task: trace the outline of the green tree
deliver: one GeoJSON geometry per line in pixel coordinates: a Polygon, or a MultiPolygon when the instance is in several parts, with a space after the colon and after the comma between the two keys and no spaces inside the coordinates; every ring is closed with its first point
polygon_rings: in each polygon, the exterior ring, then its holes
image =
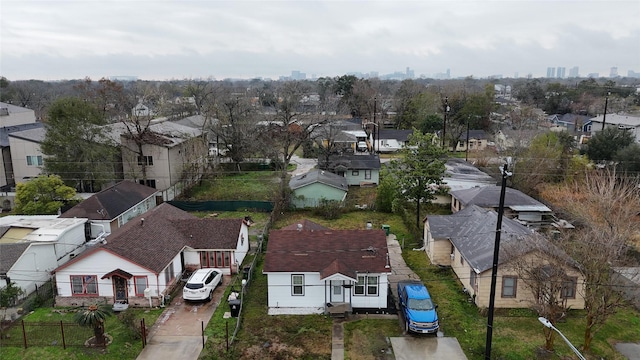
{"type": "Polygon", "coordinates": [[[438,146],[433,134],[423,134],[415,128],[413,134],[409,136],[409,146],[403,148],[401,152],[403,156],[400,160],[392,162],[390,166],[391,172],[396,180],[400,190],[398,195],[408,201],[415,202],[416,206],[416,226],[420,227],[420,206],[421,202],[434,199],[437,191],[437,185],[440,185],[445,171],[445,151],[438,146]]]}
{"type": "Polygon", "coordinates": [[[104,325],[106,318],[113,315],[108,307],[101,307],[94,304],[85,309],[78,312],[74,318],[75,322],[82,326],[93,328],[96,345],[100,346],[104,346],[106,342],[104,334],[104,325]]]}
{"type": "Polygon", "coordinates": [[[376,205],[376,210],[389,213],[393,212],[393,205],[394,199],[398,198],[399,193],[399,189],[396,182],[394,177],[392,176],[387,168],[381,169],[380,180],[379,184],[377,188],[376,205]]]}
{"type": "Polygon", "coordinates": [[[419,128],[422,133],[434,133],[442,128],[443,119],[439,115],[435,114],[432,114],[425,117],[420,123],[419,128]]]}
{"type": "Polygon", "coordinates": [[[612,161],[617,153],[622,149],[630,145],[635,142],[635,138],[631,132],[612,127],[608,127],[603,130],[598,132],[592,137],[588,141],[585,152],[589,159],[594,162],[608,161],[612,161]]]}
{"type": "Polygon", "coordinates": [[[626,173],[636,175],[636,176],[640,175],[640,144],[634,143],[630,145],[619,150],[615,155],[614,159],[618,164],[619,170],[626,173]]]}
{"type": "Polygon", "coordinates": [[[82,192],[93,192],[99,190],[102,185],[116,178],[118,148],[109,139],[106,133],[106,128],[102,127],[106,122],[100,112],[92,105],[78,98],[63,98],[54,102],[49,109],[45,138],[41,144],[42,152],[48,156],[44,163],[44,168],[47,173],[60,175],[68,186],[72,186],[82,192]]]}
{"type": "Polygon", "coordinates": [[[16,187],[15,211],[17,214],[32,215],[50,215],[57,214],[59,209],[65,204],[72,205],[80,201],[76,197],[76,192],[74,188],[65,185],[61,178],[56,175],[42,175],[23,183],[18,183],[16,187]]]}

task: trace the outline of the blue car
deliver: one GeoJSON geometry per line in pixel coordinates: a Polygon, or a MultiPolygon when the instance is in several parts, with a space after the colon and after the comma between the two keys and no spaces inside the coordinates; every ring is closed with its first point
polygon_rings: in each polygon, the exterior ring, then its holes
{"type": "Polygon", "coordinates": [[[406,281],[400,281],[398,284],[399,305],[405,319],[405,330],[408,334],[410,332],[421,333],[437,333],[439,327],[438,316],[436,311],[437,305],[434,304],[426,287],[420,281],[408,280],[406,281]]]}

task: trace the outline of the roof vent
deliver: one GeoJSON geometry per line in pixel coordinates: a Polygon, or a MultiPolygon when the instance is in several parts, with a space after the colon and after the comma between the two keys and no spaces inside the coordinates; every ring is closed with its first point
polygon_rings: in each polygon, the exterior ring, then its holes
{"type": "Polygon", "coordinates": [[[370,222],[369,220],[366,224],[366,228],[367,230],[371,230],[373,227],[371,220],[370,222]]]}
{"type": "Polygon", "coordinates": [[[143,218],[141,218],[140,222],[141,226],[144,226],[144,223],[145,219],[143,218]]]}
{"type": "Polygon", "coordinates": [[[300,223],[298,224],[297,225],[297,229],[298,231],[302,231],[303,227],[304,226],[300,223]]]}

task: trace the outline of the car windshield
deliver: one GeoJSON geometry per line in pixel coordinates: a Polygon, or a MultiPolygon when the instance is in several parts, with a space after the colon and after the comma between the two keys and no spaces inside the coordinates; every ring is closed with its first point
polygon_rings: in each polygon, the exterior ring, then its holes
{"type": "Polygon", "coordinates": [[[408,308],[414,310],[432,310],[434,307],[432,302],[431,299],[409,299],[408,302],[408,308]]]}
{"type": "Polygon", "coordinates": [[[204,287],[205,286],[201,283],[187,283],[185,287],[189,289],[199,289],[204,287]]]}

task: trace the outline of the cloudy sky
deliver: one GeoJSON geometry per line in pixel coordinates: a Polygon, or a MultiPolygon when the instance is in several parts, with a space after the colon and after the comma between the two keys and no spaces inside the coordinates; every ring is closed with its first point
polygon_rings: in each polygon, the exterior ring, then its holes
{"type": "Polygon", "coordinates": [[[124,1],[90,0],[69,1],[49,0],[0,0],[0,74],[10,80],[29,79],[53,80],[118,76],[136,76],[141,79],[226,78],[280,77],[297,70],[311,76],[335,76],[353,72],[386,74],[411,68],[417,75],[432,76],[450,69],[452,77],[502,75],[506,77],[531,75],[538,77],[545,76],[547,67],[566,67],[567,75],[571,67],[579,66],[581,77],[593,72],[607,77],[611,67],[617,66],[619,74],[626,75],[628,70],[640,72],[640,0],[547,0],[527,1],[513,0],[491,1],[428,0],[400,1],[246,1],[190,0],[174,1],[128,0],[124,1]]]}

